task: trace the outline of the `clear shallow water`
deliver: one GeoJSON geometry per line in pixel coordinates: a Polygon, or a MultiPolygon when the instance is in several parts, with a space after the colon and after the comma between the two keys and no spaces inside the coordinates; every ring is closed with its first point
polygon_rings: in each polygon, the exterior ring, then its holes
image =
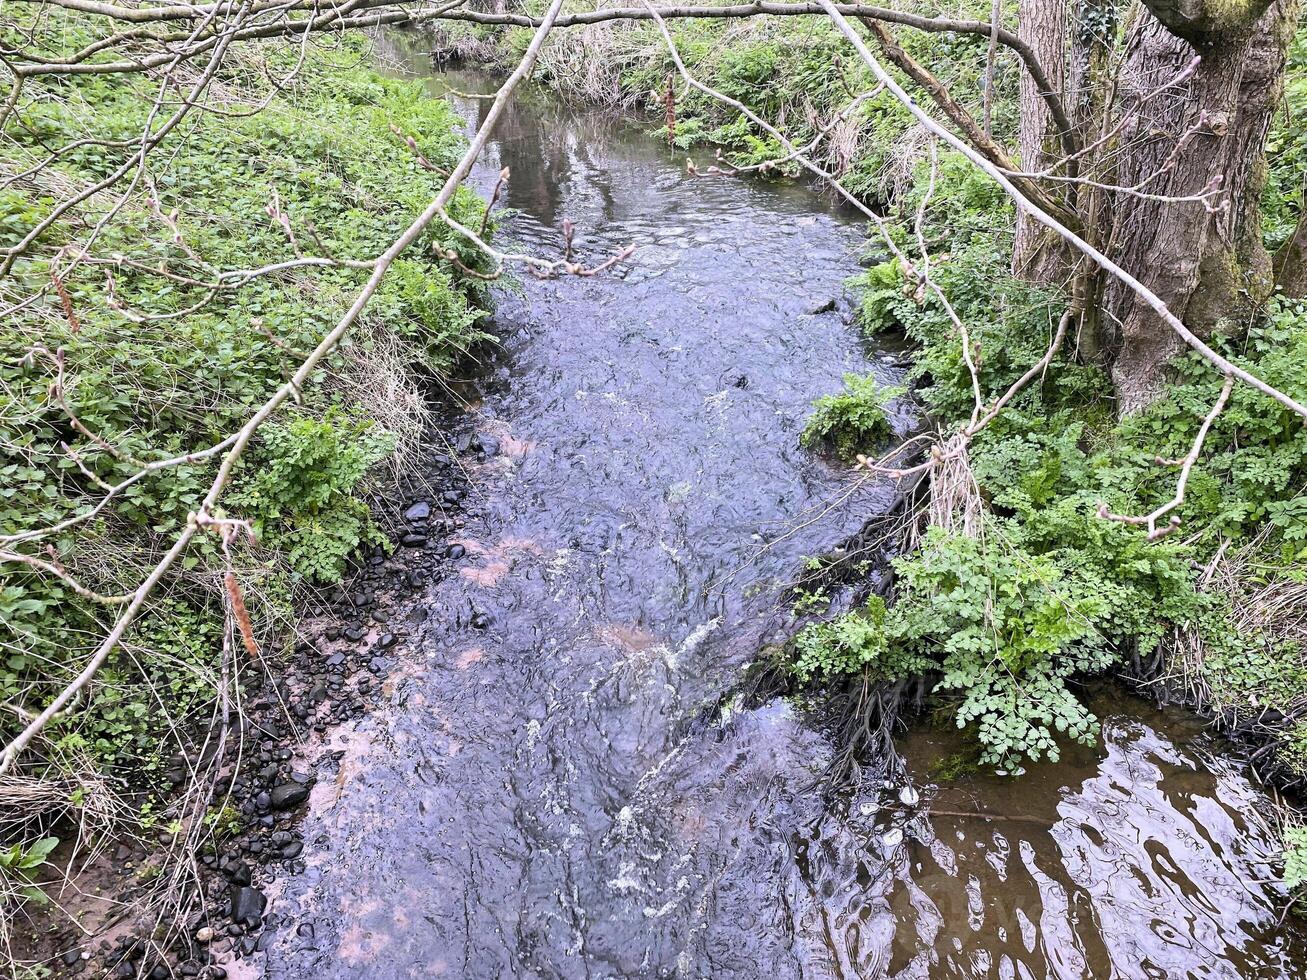
{"type": "MultiPolygon", "coordinates": [[[[1261,883],[1272,876],[1270,839],[1254,820],[1262,799],[1233,765],[1215,757],[1195,728],[1119,697],[1105,705],[1105,745],[1009,782],[990,777],[932,789],[931,761],[956,749],[950,737],[921,730],[904,741],[917,790],[882,784],[829,808],[813,789],[834,747],[783,700],[707,725],[696,722],[784,622],[776,586],[796,576],[803,557],[834,547],[890,503],[892,487],[852,482],[796,448],[813,395],[836,389],[843,371],[897,372],[834,312],[816,314],[854,270],[861,229],[802,188],[685,177],[676,156],[635,130],[532,93],[505,120],[474,178],[484,191],[510,165],[508,236],[537,252],[557,251],[563,217],[575,222],[582,251],[593,256],[635,240],[642,249],[615,277],[524,282],[520,293],[501,296],[497,320],[504,347],[475,380],[474,429],[498,439],[503,452],[475,470],[475,505],[460,538],[469,556],[412,604],[413,648],[387,685],[388,701],[345,740],[338,774],[320,780],[305,827],[307,873],[283,883],[273,908],[312,930],[283,927],[265,962],[267,976],[303,978],[500,977],[1273,977],[1306,975],[1300,935],[1277,927],[1281,897],[1261,883]],[[483,632],[467,628],[476,613],[491,617],[483,632]]],[[[433,98],[447,79],[463,91],[493,87],[474,75],[432,79],[433,98]]],[[[486,103],[454,96],[472,123],[486,103]]]]}

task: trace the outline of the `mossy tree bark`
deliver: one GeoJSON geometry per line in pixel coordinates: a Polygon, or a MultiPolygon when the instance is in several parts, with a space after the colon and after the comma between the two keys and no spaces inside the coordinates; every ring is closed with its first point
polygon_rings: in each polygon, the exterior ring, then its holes
{"type": "MultiPolygon", "coordinates": [[[[1272,287],[1271,262],[1261,242],[1259,199],[1265,183],[1264,141],[1281,92],[1287,47],[1297,22],[1298,0],[1238,4],[1227,0],[1151,0],[1128,24],[1119,100],[1126,121],[1119,138],[1115,184],[1140,191],[1110,195],[1112,256],[1153,290],[1200,336],[1239,330],[1272,287]],[[1197,56],[1201,61],[1180,85],[1170,85],[1197,56]]],[[[1148,406],[1164,390],[1164,364],[1182,350],[1182,341],[1126,287],[1112,281],[1103,288],[1102,340],[1113,353],[1112,374],[1120,412],[1127,413],[1148,406]]]]}

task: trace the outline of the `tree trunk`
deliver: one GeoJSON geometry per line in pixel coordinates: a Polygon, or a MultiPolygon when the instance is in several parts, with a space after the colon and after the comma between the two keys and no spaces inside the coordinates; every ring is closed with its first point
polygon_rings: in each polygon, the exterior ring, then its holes
{"type": "MultiPolygon", "coordinates": [[[[1109,69],[1118,28],[1117,0],[1083,0],[1076,7],[1067,75],[1067,89],[1075,143],[1082,148],[1079,166],[1079,173],[1103,176],[1104,163],[1099,145],[1108,132],[1111,124],[1107,113],[1112,85],[1109,69]]],[[[1084,259],[1078,259],[1072,290],[1082,306],[1076,340],[1076,354],[1082,361],[1108,368],[1110,351],[1101,346],[1101,331],[1098,325],[1102,282],[1096,266],[1084,259]]],[[[1085,185],[1071,188],[1073,206],[1080,219],[1085,239],[1102,251],[1108,246],[1104,237],[1111,229],[1110,201],[1102,188],[1085,185]]],[[[1068,250],[1068,264],[1073,260],[1068,250]]]]}
{"type": "Polygon", "coordinates": [[[1276,285],[1290,298],[1307,298],[1307,204],[1305,204],[1291,237],[1277,250],[1274,259],[1274,273],[1276,285]]]}
{"type": "MultiPolygon", "coordinates": [[[[1125,122],[1119,136],[1115,183],[1139,193],[1115,192],[1112,196],[1114,258],[1162,298],[1195,333],[1206,337],[1218,330],[1236,330],[1271,288],[1270,261],[1261,243],[1258,199],[1265,182],[1264,140],[1281,90],[1286,51],[1296,23],[1298,0],[1279,0],[1243,29],[1224,27],[1185,41],[1151,14],[1141,11],[1127,31],[1120,103],[1125,122]],[[1200,55],[1202,61],[1183,83],[1165,88],[1200,55]],[[1210,193],[1206,203],[1191,198],[1210,193]]],[[[1112,280],[1103,289],[1104,323],[1117,325],[1109,338],[1116,352],[1112,370],[1120,412],[1127,413],[1148,406],[1164,390],[1164,364],[1182,350],[1183,342],[1126,287],[1112,280]]],[[[1186,7],[1183,29],[1192,36],[1195,14],[1186,7]]]]}
{"type": "MultiPolygon", "coordinates": [[[[1064,89],[1067,54],[1067,0],[1021,0],[1019,10],[1018,37],[1031,47],[1053,87],[1060,92],[1064,89]]],[[[1013,273],[1020,278],[1042,284],[1051,284],[1062,279],[1066,272],[1066,253],[1060,242],[1038,223],[1024,214],[1018,214],[1013,260],[1013,273]]],[[[1022,169],[1028,172],[1042,171],[1056,159],[1049,151],[1051,123],[1049,110],[1030,74],[1023,70],[1019,85],[1019,107],[1018,150],[1022,169]]]]}

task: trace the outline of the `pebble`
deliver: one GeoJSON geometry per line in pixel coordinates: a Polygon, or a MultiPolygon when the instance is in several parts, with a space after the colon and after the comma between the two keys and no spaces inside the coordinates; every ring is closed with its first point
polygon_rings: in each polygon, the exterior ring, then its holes
{"type": "Polygon", "coordinates": [[[405,520],[414,523],[427,520],[431,512],[430,502],[425,501],[414,502],[405,512],[404,515],[405,520]]]}

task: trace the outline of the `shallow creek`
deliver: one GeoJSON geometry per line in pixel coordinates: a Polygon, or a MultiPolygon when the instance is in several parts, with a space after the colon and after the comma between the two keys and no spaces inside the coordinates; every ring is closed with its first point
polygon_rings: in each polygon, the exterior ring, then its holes
{"type": "MultiPolygon", "coordinates": [[[[835,747],[786,700],[702,718],[785,621],[779,587],[890,504],[893,487],[855,481],[798,449],[797,436],[813,396],[837,389],[842,372],[902,373],[835,310],[820,312],[855,270],[863,227],[799,186],[686,177],[682,158],[636,129],[530,91],[515,104],[474,175],[483,193],[509,165],[507,239],[555,255],[564,217],[575,222],[582,255],[597,256],[632,241],[641,248],[614,276],[526,282],[500,296],[495,327],[503,346],[472,381],[471,426],[497,442],[500,452],[473,470],[475,507],[461,538],[468,557],[411,603],[415,638],[382,706],[349,735],[339,772],[319,781],[305,826],[307,872],[281,883],[273,907],[289,921],[265,955],[267,976],[296,978],[507,977],[1272,977],[1307,975],[1307,943],[1279,921],[1284,898],[1272,888],[1274,843],[1260,821],[1265,798],[1195,723],[1117,694],[1101,702],[1104,742],[1014,780],[990,777],[933,785],[933,764],[958,749],[953,736],[922,728],[901,740],[915,788],[877,783],[833,806],[813,790],[835,747]]],[[[428,79],[431,92],[491,90],[493,81],[453,72],[428,79]]],[[[487,103],[450,95],[472,124],[487,103]]],[[[407,70],[426,75],[424,58],[412,56],[407,70]]]]}

